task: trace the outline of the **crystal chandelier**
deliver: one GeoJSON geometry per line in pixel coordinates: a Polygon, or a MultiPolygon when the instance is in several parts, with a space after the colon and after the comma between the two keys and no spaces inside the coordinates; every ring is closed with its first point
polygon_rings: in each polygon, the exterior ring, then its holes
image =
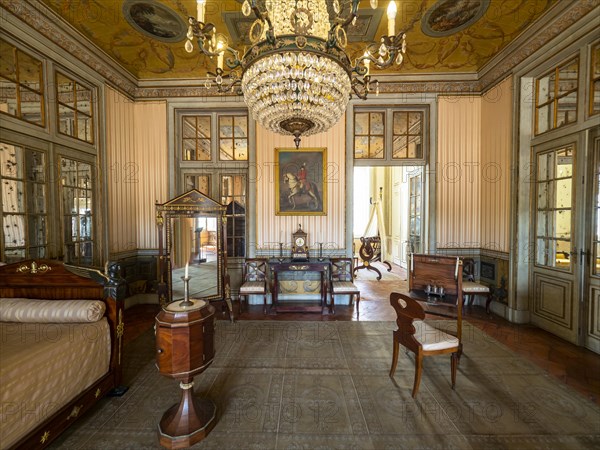
{"type": "MultiPolygon", "coordinates": [[[[277,133],[295,136],[296,148],[300,143],[300,136],[326,131],[336,123],[344,113],[352,94],[364,100],[373,87],[378,94],[378,82],[370,77],[370,64],[379,69],[402,63],[406,47],[404,32],[395,33],[396,4],[391,0],[387,9],[388,23],[388,34],[367,45],[364,54],[352,63],[345,49],[347,44],[346,28],[357,23],[359,0],[349,0],[347,7],[341,8],[339,0],[244,0],[241,11],[246,17],[253,13],[255,20],[249,30],[250,47],[240,59],[238,51],[230,47],[226,36],[216,32],[214,24],[205,21],[205,0],[197,0],[197,18],[190,17],[185,49],[189,52],[194,51],[194,40],[205,55],[218,57],[216,72],[209,72],[208,88],[214,82],[219,93],[236,92],[243,96],[253,118],[267,129],[277,133]]],[[[378,0],[370,0],[371,8],[376,9],[378,0]]]]}

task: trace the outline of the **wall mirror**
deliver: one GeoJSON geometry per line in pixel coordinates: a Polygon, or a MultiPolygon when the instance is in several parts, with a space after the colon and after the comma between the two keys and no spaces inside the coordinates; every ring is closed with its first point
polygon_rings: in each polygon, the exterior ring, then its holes
{"type": "Polygon", "coordinates": [[[227,240],[224,214],[226,207],[196,190],[193,189],[163,204],[156,204],[156,219],[159,242],[159,282],[158,289],[159,301],[161,305],[184,299],[184,283],[183,278],[186,273],[189,277],[189,297],[211,301],[225,301],[231,321],[233,317],[230,293],[229,276],[227,272],[227,240]]]}

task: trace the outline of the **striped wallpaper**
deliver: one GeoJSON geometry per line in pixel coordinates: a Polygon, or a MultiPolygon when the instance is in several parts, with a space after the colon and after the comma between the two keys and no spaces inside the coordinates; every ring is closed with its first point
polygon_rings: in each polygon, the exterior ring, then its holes
{"type": "Polygon", "coordinates": [[[278,243],[283,242],[288,250],[291,243],[291,235],[301,223],[303,228],[308,234],[308,246],[314,249],[318,248],[317,243],[323,243],[324,255],[328,250],[344,248],[345,218],[345,121],[343,117],[334,127],[327,132],[302,138],[301,148],[317,148],[326,147],[328,168],[327,216],[275,216],[275,183],[274,176],[275,148],[294,148],[293,137],[278,135],[258,126],[256,132],[257,164],[257,181],[249,185],[251,189],[256,189],[257,207],[256,243],[258,252],[264,252],[268,250],[278,250],[278,243]]]}
{"type": "Polygon", "coordinates": [[[106,87],[106,153],[108,173],[108,200],[109,252],[112,254],[142,249],[158,248],[155,224],[155,201],[164,202],[168,197],[166,102],[132,102],[111,88],[106,87]]]}

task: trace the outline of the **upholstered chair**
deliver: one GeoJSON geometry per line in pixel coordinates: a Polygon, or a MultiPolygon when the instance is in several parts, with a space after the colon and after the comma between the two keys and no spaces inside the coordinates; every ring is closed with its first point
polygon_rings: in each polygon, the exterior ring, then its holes
{"type": "Polygon", "coordinates": [[[486,295],[486,312],[490,314],[490,304],[493,299],[493,295],[489,287],[481,283],[475,281],[474,274],[475,276],[475,264],[473,259],[469,258],[463,258],[463,277],[462,288],[464,303],[470,305],[472,304],[473,300],[476,295],[486,295]]]}
{"type": "Polygon", "coordinates": [[[420,383],[424,357],[445,354],[451,354],[451,380],[452,390],[455,386],[456,375],[461,349],[461,344],[458,338],[435,328],[424,322],[425,314],[422,306],[415,300],[405,294],[397,293],[391,293],[390,302],[397,315],[396,321],[398,329],[393,332],[393,359],[389,376],[393,377],[397,366],[400,344],[415,354],[415,373],[412,397],[415,398],[418,392],[420,383]]]}
{"type": "Polygon", "coordinates": [[[263,295],[263,311],[266,315],[267,309],[267,302],[266,298],[269,290],[267,274],[267,269],[268,267],[267,260],[263,258],[249,258],[245,260],[243,268],[243,282],[240,288],[239,296],[240,304],[240,314],[242,311],[242,298],[245,297],[247,307],[249,295],[263,295]]]}

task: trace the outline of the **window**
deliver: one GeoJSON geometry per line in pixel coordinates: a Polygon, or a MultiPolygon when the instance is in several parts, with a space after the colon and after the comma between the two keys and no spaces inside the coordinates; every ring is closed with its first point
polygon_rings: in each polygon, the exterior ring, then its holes
{"type": "Polygon", "coordinates": [[[590,93],[590,115],[592,115],[600,113],[600,43],[598,43],[592,47],[591,56],[591,72],[590,76],[591,80],[590,93]]]}
{"type": "Polygon", "coordinates": [[[93,251],[93,221],[94,217],[93,202],[92,165],[67,158],[61,158],[60,174],[61,178],[61,191],[63,222],[64,262],[81,265],[92,265],[94,256],[93,251]]]}
{"type": "Polygon", "coordinates": [[[421,253],[421,207],[422,203],[421,199],[422,175],[419,173],[418,175],[410,176],[409,181],[409,245],[410,243],[412,253],[421,253]]]}
{"type": "Polygon", "coordinates": [[[425,137],[428,133],[429,105],[411,105],[404,107],[387,107],[383,109],[375,107],[356,107],[354,114],[354,140],[354,164],[363,166],[384,165],[424,165],[426,161],[425,137]]]}
{"type": "Polygon", "coordinates": [[[380,159],[384,158],[385,135],[385,116],[384,112],[355,112],[354,117],[354,155],[355,159],[380,159]]]}
{"type": "Polygon", "coordinates": [[[2,202],[2,252],[0,260],[9,263],[30,258],[42,258],[47,256],[48,237],[47,226],[48,220],[46,182],[46,157],[44,153],[30,149],[5,143],[0,143],[0,190],[2,202]]]}
{"type": "Polygon", "coordinates": [[[23,52],[4,40],[0,39],[0,112],[40,126],[45,126],[45,115],[43,89],[43,69],[40,61],[23,52]]]}
{"type": "Polygon", "coordinates": [[[230,161],[244,161],[248,160],[248,119],[247,115],[219,115],[219,159],[230,161]]]}
{"type": "Polygon", "coordinates": [[[392,159],[422,158],[422,134],[423,112],[419,111],[393,111],[393,140],[392,159]]]}
{"type": "Polygon", "coordinates": [[[243,175],[221,175],[221,203],[226,206],[227,232],[227,256],[232,257],[245,257],[246,207],[246,177],[243,175]]]}
{"type": "Polygon", "coordinates": [[[570,258],[572,249],[571,244],[571,228],[572,206],[573,147],[567,147],[538,154],[537,158],[536,197],[536,264],[543,266],[555,267],[567,270],[571,268],[572,262],[570,258]]]}
{"type": "Polygon", "coordinates": [[[94,128],[93,117],[93,105],[94,101],[92,89],[88,88],[71,78],[58,72],[56,74],[56,91],[59,132],[60,133],[88,143],[93,143],[94,128]]]}
{"type": "Polygon", "coordinates": [[[185,185],[184,192],[187,192],[193,189],[195,189],[207,196],[212,198],[210,186],[211,178],[209,175],[195,175],[185,174],[185,185]]]}
{"type": "Polygon", "coordinates": [[[563,65],[554,69],[549,73],[536,80],[536,118],[535,131],[537,135],[577,121],[578,82],[578,76],[579,58],[576,58],[563,65]]]}
{"type": "Polygon", "coordinates": [[[184,116],[182,119],[183,152],[182,159],[186,161],[211,161],[211,115],[204,115],[202,116],[184,116]]]}

